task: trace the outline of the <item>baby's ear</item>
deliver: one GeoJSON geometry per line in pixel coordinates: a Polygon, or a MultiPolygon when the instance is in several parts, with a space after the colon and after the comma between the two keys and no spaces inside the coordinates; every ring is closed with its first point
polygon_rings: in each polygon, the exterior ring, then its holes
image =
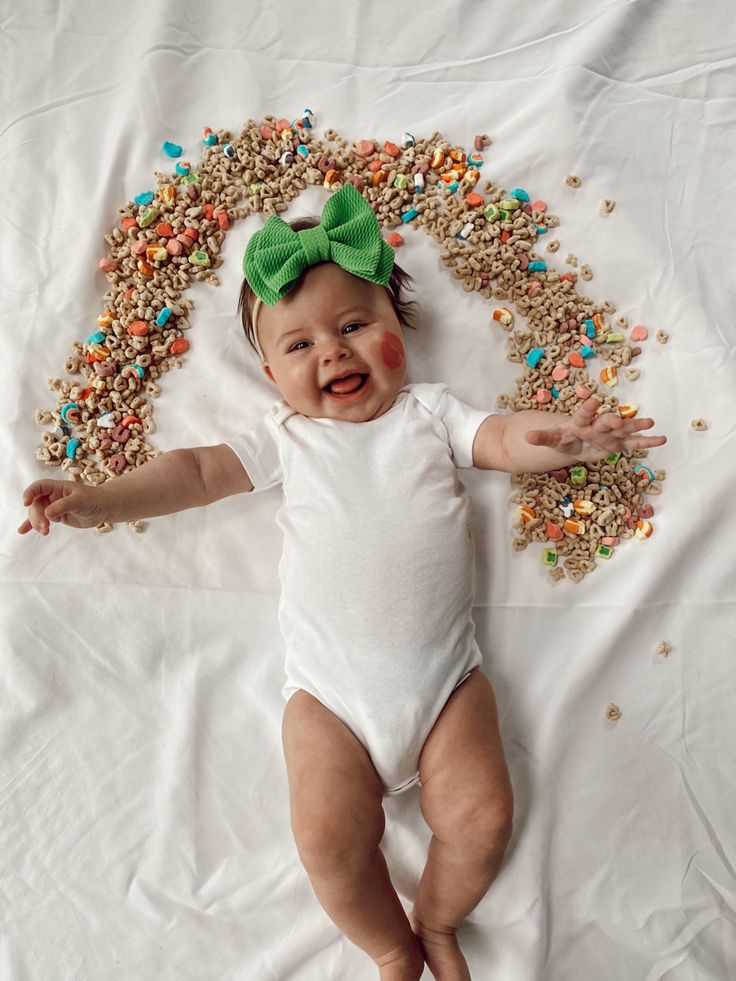
{"type": "Polygon", "coordinates": [[[276,385],[276,381],[268,364],[265,361],[262,365],[263,370],[267,377],[276,385]]]}

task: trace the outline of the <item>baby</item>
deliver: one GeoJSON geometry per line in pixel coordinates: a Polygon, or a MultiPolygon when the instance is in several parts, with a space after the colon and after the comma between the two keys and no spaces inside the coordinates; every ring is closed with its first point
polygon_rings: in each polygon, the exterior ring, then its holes
{"type": "Polygon", "coordinates": [[[512,473],[543,472],[622,450],[661,445],[666,438],[635,435],[654,422],[596,413],[601,403],[589,398],[572,416],[530,410],[503,416],[467,406],[441,384],[408,384],[403,328],[410,325],[410,307],[403,294],[408,278],[397,265],[370,206],[349,183],[327,202],[320,224],[302,220],[296,230],[275,216],[249,240],[240,306],[247,335],[261,356],[263,369],[282,397],[257,428],[218,445],[175,450],[118,479],[94,487],[66,481],[39,479],[23,492],[29,516],[18,531],[48,533],[52,521],[81,528],[160,515],[211,503],[227,496],[283,484],[284,500],[278,519],[284,533],[279,617],[286,648],[285,706],[282,735],[289,782],[291,821],[297,848],[318,899],[336,925],[374,960],[384,981],[419,979],[426,962],[436,981],[462,981],[471,977],[455,936],[459,924],[482,899],[497,874],[511,835],[513,798],[499,731],[493,688],[483,672],[472,619],[473,552],[467,493],[457,475],[457,468],[496,469],[512,473]],[[408,918],[394,889],[380,846],[385,824],[382,799],[417,783],[420,788],[420,807],[433,836],[412,911],[408,918]]]}

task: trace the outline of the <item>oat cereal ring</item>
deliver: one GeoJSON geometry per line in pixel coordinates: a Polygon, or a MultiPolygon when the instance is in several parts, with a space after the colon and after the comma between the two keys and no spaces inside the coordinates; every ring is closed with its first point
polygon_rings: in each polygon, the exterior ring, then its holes
{"type": "Polygon", "coordinates": [[[659,656],[664,657],[668,656],[672,649],[668,643],[663,641],[658,644],[655,653],[659,656]]]}
{"type": "Polygon", "coordinates": [[[664,344],[668,342],[669,336],[667,332],[663,330],[657,330],[655,337],[658,342],[664,344]]]}
{"type": "Polygon", "coordinates": [[[615,201],[611,199],[605,198],[601,201],[601,208],[603,214],[608,214],[612,213],[615,207],[615,201]]]}
{"type": "Polygon", "coordinates": [[[697,431],[704,431],[708,429],[706,422],[701,418],[697,418],[691,421],[691,427],[697,431]]]}
{"type": "Polygon", "coordinates": [[[575,188],[579,188],[582,183],[581,179],[577,176],[573,175],[567,175],[565,182],[568,187],[575,188]]]}
{"type": "Polygon", "coordinates": [[[547,246],[547,251],[551,253],[558,251],[560,244],[559,240],[554,239],[549,242],[547,246]]]}
{"type": "Polygon", "coordinates": [[[618,706],[613,703],[609,703],[606,709],[606,716],[607,720],[612,721],[616,721],[620,719],[622,714],[621,710],[618,706]]]}
{"type": "Polygon", "coordinates": [[[580,274],[583,280],[587,281],[592,279],[593,275],[592,271],[588,265],[585,264],[580,267],[580,274]]]}

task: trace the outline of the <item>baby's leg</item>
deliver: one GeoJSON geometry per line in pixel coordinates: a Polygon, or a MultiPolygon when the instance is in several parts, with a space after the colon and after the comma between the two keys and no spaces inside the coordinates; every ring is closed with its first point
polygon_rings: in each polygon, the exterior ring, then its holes
{"type": "Polygon", "coordinates": [[[385,828],[381,783],[367,752],[346,725],[314,697],[300,689],[287,702],[283,723],[283,742],[288,772],[292,828],[299,853],[320,904],[343,933],[374,960],[384,981],[419,981],[424,961],[421,945],[413,932],[390,878],[379,844],[385,828]]]}
{"type": "Polygon", "coordinates": [[[421,936],[428,965],[437,981],[466,981],[470,975],[455,938],[457,926],[481,900],[499,871],[512,829],[513,796],[499,731],[495,698],[491,684],[480,670],[476,669],[452,694],[425,742],[420,758],[422,812],[433,834],[425,867],[411,916],[414,927],[421,936]]]}

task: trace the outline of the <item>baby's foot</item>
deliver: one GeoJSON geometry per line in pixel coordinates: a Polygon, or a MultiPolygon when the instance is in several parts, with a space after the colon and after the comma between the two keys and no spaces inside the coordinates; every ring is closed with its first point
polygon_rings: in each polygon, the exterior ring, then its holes
{"type": "Polygon", "coordinates": [[[409,919],[413,930],[421,939],[427,964],[436,981],[472,981],[467,964],[458,944],[454,930],[448,929],[432,929],[421,922],[411,913],[409,919]]]}

